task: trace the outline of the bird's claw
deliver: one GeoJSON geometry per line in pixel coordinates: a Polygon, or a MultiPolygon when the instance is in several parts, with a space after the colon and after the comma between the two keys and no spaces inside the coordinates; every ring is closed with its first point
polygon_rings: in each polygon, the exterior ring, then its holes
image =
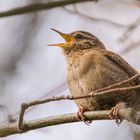
{"type": "Polygon", "coordinates": [[[113,106],[110,112],[109,116],[111,119],[115,119],[116,120],[116,124],[119,125],[121,124],[122,120],[118,115],[119,108],[116,106],[114,108],[113,106]]]}
{"type": "Polygon", "coordinates": [[[90,110],[85,107],[81,105],[79,108],[78,113],[77,111],[77,116],[79,120],[84,122],[86,125],[89,125],[93,122],[90,120],[86,120],[85,115],[84,117],[84,112],[88,111],[90,110]]]}
{"type": "Polygon", "coordinates": [[[113,109],[111,109],[109,117],[112,119],[115,119],[118,126],[119,125],[120,125],[123,120],[119,117],[119,113],[118,115],[120,109],[122,109],[126,108],[128,104],[124,102],[119,102],[119,103],[115,105],[116,106],[111,108],[113,109]]]}

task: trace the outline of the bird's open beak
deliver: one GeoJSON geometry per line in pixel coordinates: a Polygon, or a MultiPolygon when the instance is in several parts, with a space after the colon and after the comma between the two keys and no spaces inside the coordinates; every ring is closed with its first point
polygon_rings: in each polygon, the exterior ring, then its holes
{"type": "Polygon", "coordinates": [[[51,29],[59,34],[65,41],[65,43],[49,44],[48,46],[57,46],[63,48],[67,48],[68,47],[75,42],[75,39],[73,38],[74,37],[68,34],[63,33],[55,29],[51,28],[51,29]]]}

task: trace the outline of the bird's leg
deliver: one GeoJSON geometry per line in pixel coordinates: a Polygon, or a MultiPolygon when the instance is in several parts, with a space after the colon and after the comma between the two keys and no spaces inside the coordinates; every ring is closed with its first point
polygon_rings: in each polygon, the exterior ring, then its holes
{"type": "Polygon", "coordinates": [[[119,125],[120,125],[122,121],[122,119],[120,118],[118,113],[120,109],[123,109],[127,107],[127,103],[123,102],[121,102],[117,103],[114,107],[111,108],[110,115],[109,115],[111,119],[115,119],[118,126],[119,125]]]}
{"type": "Polygon", "coordinates": [[[77,116],[80,121],[82,121],[87,125],[91,124],[92,121],[89,120],[88,122],[84,116],[84,112],[89,111],[90,111],[88,108],[82,105],[81,104],[77,113],[77,116]]]}

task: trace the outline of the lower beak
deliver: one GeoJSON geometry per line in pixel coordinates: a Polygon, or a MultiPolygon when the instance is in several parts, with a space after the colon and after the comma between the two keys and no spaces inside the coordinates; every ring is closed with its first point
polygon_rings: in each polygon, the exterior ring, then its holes
{"type": "Polygon", "coordinates": [[[48,46],[58,46],[62,48],[67,48],[68,47],[75,42],[74,38],[72,38],[74,37],[68,34],[63,33],[55,29],[51,28],[51,29],[59,34],[65,41],[65,43],[49,44],[48,46]]]}

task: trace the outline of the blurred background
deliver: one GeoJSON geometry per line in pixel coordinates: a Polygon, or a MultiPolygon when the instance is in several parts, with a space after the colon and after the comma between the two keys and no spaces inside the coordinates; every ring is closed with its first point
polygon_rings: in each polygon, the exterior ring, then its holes
{"type": "MultiPolygon", "coordinates": [[[[119,54],[123,57],[140,72],[140,1],[136,0],[99,0],[87,1],[69,5],[61,6],[63,5],[58,5],[57,7],[8,17],[0,17],[0,34],[1,32],[0,41],[0,125],[7,124],[17,121],[21,103],[38,99],[42,99],[58,95],[66,95],[70,94],[67,87],[65,65],[64,58],[60,48],[56,47],[48,47],[47,44],[60,42],[63,40],[49,28],[54,28],[66,33],[72,32],[78,30],[84,30],[90,32],[96,36],[105,44],[106,48],[119,54]]],[[[89,127],[83,123],[75,123],[49,127],[31,131],[20,135],[13,135],[2,139],[5,140],[28,140],[32,139],[36,140],[40,139],[44,140],[48,139],[49,140],[63,140],[67,138],[67,140],[96,140],[140,140],[140,130],[137,125],[133,125],[125,121],[119,126],[116,125],[115,121],[93,121],[93,122],[89,127]]],[[[73,101],[60,101],[37,106],[29,109],[26,112],[25,119],[30,120],[55,115],[67,113],[76,112],[77,108],[73,101]]],[[[50,0],[0,0],[0,13],[17,7],[21,7],[36,3],[52,3],[56,1],[50,0]]]]}

